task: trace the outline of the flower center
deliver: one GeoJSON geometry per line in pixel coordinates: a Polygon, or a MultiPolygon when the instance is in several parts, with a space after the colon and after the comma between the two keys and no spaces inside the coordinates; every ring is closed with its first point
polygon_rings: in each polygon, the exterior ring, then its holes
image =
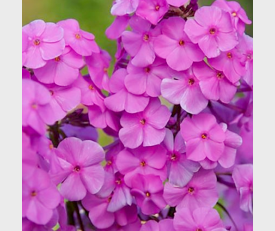
{"type": "Polygon", "coordinates": [[[112,198],[112,196],[110,196],[111,197],[108,197],[107,201],[109,204],[112,198]]]}
{"type": "Polygon", "coordinates": [[[218,72],[217,74],[217,78],[220,79],[222,79],[224,76],[222,72],[218,72]]]}
{"type": "Polygon", "coordinates": [[[207,137],[208,137],[206,133],[203,133],[201,136],[202,139],[207,139],[207,137]]]}
{"type": "Polygon", "coordinates": [[[59,62],[60,61],[60,57],[59,56],[53,59],[56,60],[54,61],[59,62]]]}
{"type": "Polygon", "coordinates": [[[37,193],[36,191],[32,191],[31,194],[32,197],[34,197],[38,194],[37,193]]]}
{"type": "Polygon", "coordinates": [[[55,93],[51,90],[49,90],[50,94],[53,95],[55,93]]]}
{"type": "Polygon", "coordinates": [[[108,72],[108,68],[105,67],[103,70],[106,74],[108,72]]]}
{"type": "Polygon", "coordinates": [[[140,124],[145,125],[146,121],[145,119],[141,119],[140,122],[140,124]]]}
{"type": "Polygon", "coordinates": [[[246,57],[247,57],[247,59],[251,60],[252,58],[252,54],[250,53],[248,53],[246,57]]]}
{"type": "Polygon", "coordinates": [[[76,165],[78,166],[75,166],[73,170],[76,172],[79,172],[81,168],[79,167],[81,166],[76,165]]]}
{"type": "Polygon", "coordinates": [[[232,12],[232,16],[235,17],[237,16],[237,13],[236,12],[232,12]]]}
{"type": "Polygon", "coordinates": [[[146,162],[144,161],[143,161],[139,164],[143,167],[147,166],[146,165],[146,162]]]}
{"type": "Polygon", "coordinates": [[[210,34],[214,35],[216,33],[216,29],[215,28],[211,28],[209,31],[210,34]]]}
{"type": "Polygon", "coordinates": [[[55,148],[54,147],[52,143],[49,145],[50,150],[51,149],[55,148]]]}
{"type": "Polygon", "coordinates": [[[35,43],[33,44],[37,46],[40,45],[40,40],[39,39],[35,39],[33,43],[35,43]]]}
{"type": "Polygon", "coordinates": [[[188,81],[188,84],[192,86],[195,82],[196,81],[192,78],[191,77],[188,81]]]}
{"type": "Polygon", "coordinates": [[[36,108],[38,107],[36,103],[34,103],[30,106],[34,109],[38,109],[36,108]]]}
{"type": "Polygon", "coordinates": [[[186,43],[182,40],[180,40],[179,43],[180,46],[182,46],[186,43]]]}
{"type": "Polygon", "coordinates": [[[199,228],[197,229],[195,230],[197,231],[201,231],[203,230],[199,228]]]}
{"type": "Polygon", "coordinates": [[[171,156],[171,160],[173,161],[177,160],[177,156],[174,152],[171,156]]]}
{"type": "Polygon", "coordinates": [[[82,38],[81,37],[81,36],[78,32],[76,35],[75,33],[75,38],[78,39],[82,38]]]}
{"type": "Polygon", "coordinates": [[[230,60],[233,56],[231,52],[228,52],[227,55],[227,56],[230,60]]]}
{"type": "Polygon", "coordinates": [[[143,40],[147,42],[149,40],[149,36],[150,35],[146,34],[143,36],[143,40]]]}
{"type": "Polygon", "coordinates": [[[119,179],[114,182],[118,185],[120,185],[122,183],[120,179],[119,179]]]}
{"type": "Polygon", "coordinates": [[[155,8],[156,11],[159,11],[160,7],[159,5],[156,5],[155,8]]]}
{"type": "Polygon", "coordinates": [[[193,187],[189,187],[188,189],[188,193],[191,194],[193,194],[195,190],[193,187]]]}
{"type": "Polygon", "coordinates": [[[146,197],[150,197],[151,194],[148,192],[145,193],[146,197]]]}
{"type": "Polygon", "coordinates": [[[87,87],[91,90],[95,90],[94,89],[93,85],[89,85],[89,87],[87,87]]]}
{"type": "Polygon", "coordinates": [[[150,71],[150,69],[151,68],[148,67],[144,68],[144,71],[147,73],[151,72],[150,71]]]}
{"type": "Polygon", "coordinates": [[[110,166],[111,164],[112,166],[112,161],[108,160],[110,161],[107,161],[106,165],[110,166]]]}

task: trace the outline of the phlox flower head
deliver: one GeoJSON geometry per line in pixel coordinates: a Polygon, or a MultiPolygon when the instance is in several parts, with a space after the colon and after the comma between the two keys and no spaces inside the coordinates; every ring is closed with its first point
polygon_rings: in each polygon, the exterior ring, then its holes
{"type": "Polygon", "coordinates": [[[220,8],[213,6],[205,6],[198,9],[195,14],[194,19],[188,19],[185,26],[184,30],[185,32],[193,43],[198,44],[201,49],[208,58],[218,57],[222,51],[228,51],[234,48],[238,44],[238,40],[237,33],[234,28],[231,21],[230,14],[221,10],[220,8]]]}
{"type": "Polygon", "coordinates": [[[56,24],[52,23],[46,23],[42,20],[35,20],[30,23],[24,26],[22,30],[28,37],[28,49],[25,48],[25,58],[24,66],[35,69],[44,66],[47,62],[47,61],[55,58],[61,55],[65,47],[65,42],[63,38],[64,32],[62,28],[56,24]]]}

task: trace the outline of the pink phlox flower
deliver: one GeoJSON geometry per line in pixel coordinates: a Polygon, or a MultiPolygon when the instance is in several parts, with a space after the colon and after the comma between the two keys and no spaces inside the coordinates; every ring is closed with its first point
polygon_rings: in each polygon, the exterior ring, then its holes
{"type": "Polygon", "coordinates": [[[237,86],[229,81],[227,77],[221,70],[222,69],[216,69],[212,68],[209,66],[204,62],[200,62],[193,65],[193,71],[195,75],[199,80],[200,89],[205,97],[210,100],[220,100],[224,103],[229,103],[234,97],[237,91],[237,86]]]}
{"type": "Polygon", "coordinates": [[[66,47],[61,55],[47,61],[46,65],[40,68],[34,69],[34,73],[36,77],[39,81],[43,83],[48,84],[54,83],[60,86],[67,86],[73,83],[77,78],[79,76],[80,70],[84,65],[84,62],[81,56],[74,52],[71,48],[67,47],[66,47]]]}
{"type": "Polygon", "coordinates": [[[209,59],[208,61],[211,66],[218,70],[224,71],[223,72],[229,81],[234,84],[238,81],[239,81],[242,76],[245,75],[246,71],[244,64],[241,61],[241,60],[243,56],[235,47],[235,49],[227,51],[228,52],[222,52],[219,57],[209,59]]]}
{"type": "Polygon", "coordinates": [[[115,0],[111,9],[111,13],[112,15],[121,16],[135,12],[139,4],[139,1],[141,0],[115,0]]]}
{"type": "Polygon", "coordinates": [[[29,40],[28,41],[28,36],[23,30],[22,33],[22,66],[24,66],[27,58],[27,54],[26,52],[28,48],[29,40]]]}
{"type": "Polygon", "coordinates": [[[131,193],[135,198],[137,204],[141,209],[142,213],[146,215],[150,215],[158,213],[166,206],[166,202],[163,198],[163,184],[161,180],[158,176],[152,175],[143,175],[137,174],[132,180],[132,188],[131,193]]]}
{"type": "Polygon", "coordinates": [[[185,26],[184,30],[193,43],[198,44],[201,49],[208,58],[211,58],[219,56],[221,52],[228,51],[232,49],[238,44],[238,40],[237,33],[233,26],[231,21],[230,14],[221,10],[220,8],[213,6],[205,6],[198,9],[195,14],[194,19],[188,19],[185,26]]]}
{"type": "Polygon", "coordinates": [[[105,158],[106,162],[105,169],[106,172],[109,172],[113,174],[117,172],[118,170],[116,165],[117,159],[118,154],[124,149],[124,147],[120,140],[118,138],[116,143],[116,140],[114,143],[116,144],[112,144],[112,146],[106,153],[105,158]]]}
{"type": "Polygon", "coordinates": [[[49,104],[51,100],[51,95],[48,89],[40,84],[34,81],[27,79],[22,79],[22,126],[25,127],[29,126],[33,129],[38,133],[42,135],[45,134],[46,130],[47,114],[45,114],[45,109],[49,104]]]}
{"type": "Polygon", "coordinates": [[[56,151],[61,169],[61,170],[56,173],[52,175],[52,178],[57,184],[62,182],[60,189],[60,193],[65,198],[72,201],[77,201],[82,199],[86,196],[87,192],[94,194],[98,192],[101,188],[103,184],[104,180],[104,170],[100,163],[104,158],[104,152],[101,146],[94,142],[89,140],[83,141],[77,138],[73,137],[69,137],[61,141],[58,146],[56,151]]]}
{"type": "Polygon", "coordinates": [[[219,160],[224,151],[225,145],[224,143],[225,139],[225,133],[222,128],[217,122],[215,117],[211,114],[205,113],[201,113],[197,115],[193,115],[192,118],[186,117],[181,124],[181,128],[180,131],[182,136],[186,142],[186,151],[187,159],[198,161],[202,161],[208,159],[215,162],[215,161],[219,160]]]}
{"type": "Polygon", "coordinates": [[[115,40],[121,37],[122,33],[124,32],[128,25],[130,18],[130,16],[129,15],[125,15],[123,16],[117,16],[114,20],[112,24],[106,29],[105,33],[108,39],[115,40]]]}
{"type": "Polygon", "coordinates": [[[126,112],[131,113],[136,113],[144,110],[148,104],[150,99],[147,96],[137,95],[131,93],[126,89],[124,81],[128,73],[127,73],[126,69],[121,69],[117,70],[112,76],[110,80],[109,85],[110,90],[113,94],[108,97],[107,96],[104,100],[105,106],[109,109],[115,112],[120,112],[125,110],[126,112]]]}
{"type": "Polygon", "coordinates": [[[173,78],[166,78],[162,80],[161,87],[161,93],[163,97],[173,104],[179,104],[185,111],[193,114],[197,114],[207,107],[208,100],[203,94],[199,85],[199,81],[194,74],[192,68],[191,68],[183,72],[175,72],[173,78]]]}
{"type": "Polygon", "coordinates": [[[198,171],[200,167],[200,164],[196,162],[187,159],[186,156],[186,151],[185,142],[182,137],[180,133],[178,133],[174,139],[173,135],[171,130],[167,129],[166,131],[166,135],[164,140],[163,143],[167,150],[168,151],[167,156],[168,178],[170,183],[181,187],[185,186],[191,179],[192,178],[194,173],[198,171]]]}
{"type": "Polygon", "coordinates": [[[171,113],[167,107],[161,104],[160,100],[157,98],[151,98],[150,102],[146,108],[142,112],[131,114],[124,112],[121,118],[120,122],[122,127],[119,132],[119,137],[121,141],[124,145],[126,147],[132,148],[136,148],[142,144],[144,146],[151,146],[160,144],[163,140],[166,132],[165,127],[171,115],[171,113]]]}
{"type": "Polygon", "coordinates": [[[175,186],[167,182],[164,188],[164,198],[169,205],[174,207],[176,206],[178,211],[182,208],[187,208],[194,209],[202,207],[213,207],[217,202],[219,198],[217,187],[217,179],[215,174],[213,170],[207,170],[201,169],[196,173],[195,173],[190,181],[183,187],[175,186]]]}
{"type": "Polygon", "coordinates": [[[146,175],[150,174],[155,175],[160,177],[162,181],[166,180],[167,176],[166,168],[165,163],[166,165],[166,149],[159,145],[158,146],[148,147],[140,147],[136,149],[125,149],[120,152],[119,153],[116,159],[116,165],[120,173],[125,175],[124,180],[126,184],[130,187],[132,187],[132,179],[136,177],[137,174],[146,175]]]}
{"type": "Polygon", "coordinates": [[[29,176],[30,177],[23,177],[22,188],[22,217],[26,217],[34,223],[44,225],[49,222],[53,215],[53,210],[57,207],[59,203],[61,198],[59,193],[55,186],[51,181],[47,173],[39,168],[35,168],[29,176]]]}
{"type": "Polygon", "coordinates": [[[125,86],[129,92],[140,95],[145,93],[150,96],[153,97],[157,97],[161,95],[160,88],[162,79],[172,76],[172,72],[163,59],[157,57],[154,62],[154,63],[146,67],[139,67],[135,66],[130,63],[128,64],[127,69],[128,74],[125,78],[125,86]]]}
{"type": "Polygon", "coordinates": [[[104,96],[99,89],[90,78],[89,76],[85,76],[79,75],[77,79],[73,84],[73,86],[79,88],[81,92],[81,103],[86,106],[96,105],[100,106],[101,105],[103,100],[104,100],[104,96]]]}
{"type": "Polygon", "coordinates": [[[111,59],[111,57],[108,52],[104,50],[100,50],[100,53],[95,53],[90,56],[84,58],[87,65],[89,74],[91,79],[94,83],[99,89],[103,89],[107,91],[109,91],[109,82],[108,69],[110,65],[111,59]]]}
{"type": "Polygon", "coordinates": [[[240,194],[240,208],[244,211],[253,213],[253,165],[251,164],[243,164],[239,165],[236,165],[233,170],[232,177],[236,186],[237,190],[240,194]]]}
{"type": "Polygon", "coordinates": [[[95,37],[94,35],[90,33],[80,29],[80,27],[78,21],[74,19],[68,19],[60,21],[56,24],[58,25],[64,29],[64,37],[66,45],[70,46],[74,51],[80,55],[85,56],[89,56],[93,54],[94,53],[99,53],[100,51],[98,46],[95,41],[94,42],[95,37]]]}
{"type": "Polygon", "coordinates": [[[132,64],[136,66],[145,67],[153,63],[155,59],[155,53],[153,48],[153,44],[154,38],[158,35],[159,31],[151,29],[151,23],[137,16],[133,16],[130,21],[130,25],[133,30],[134,31],[126,31],[122,33],[122,39],[123,45],[125,49],[130,55],[133,59],[131,61],[132,64]]]}
{"type": "Polygon", "coordinates": [[[50,22],[46,23],[42,20],[35,20],[30,23],[24,26],[22,30],[28,37],[28,48],[24,51],[26,52],[24,66],[35,69],[44,66],[47,62],[47,61],[59,56],[62,54],[65,47],[65,42],[63,38],[64,32],[62,28],[58,25],[50,22]]]}
{"type": "Polygon", "coordinates": [[[182,208],[176,211],[174,221],[174,226],[176,231],[184,230],[205,231],[227,231],[224,227],[222,221],[218,212],[214,209],[205,207],[201,207],[194,210],[190,210],[189,208],[182,208]]]}
{"type": "Polygon", "coordinates": [[[240,5],[237,1],[229,1],[221,0],[217,0],[213,2],[212,6],[214,6],[218,7],[223,10],[231,14],[232,26],[233,24],[235,28],[241,36],[244,33],[246,24],[250,24],[252,23],[251,20],[249,20],[245,11],[240,5]]]}
{"type": "Polygon", "coordinates": [[[136,12],[137,15],[147,20],[154,25],[156,25],[162,18],[169,8],[169,6],[166,0],[153,0],[149,1],[145,0],[140,0],[140,2],[136,12]]]}
{"type": "Polygon", "coordinates": [[[110,227],[106,229],[98,229],[98,231],[140,231],[141,225],[141,223],[139,219],[137,217],[136,221],[135,221],[124,226],[122,226],[117,223],[115,223],[110,227]]]}
{"type": "Polygon", "coordinates": [[[174,6],[178,7],[182,6],[188,2],[188,0],[166,0],[168,4],[174,6]]]}
{"type": "Polygon", "coordinates": [[[168,65],[173,69],[179,71],[187,70],[195,62],[202,61],[204,57],[204,53],[201,50],[198,45],[193,43],[188,37],[184,31],[184,29],[187,25],[183,19],[179,17],[172,17],[168,19],[161,22],[161,30],[162,34],[156,37],[154,41],[154,50],[159,57],[166,59],[168,65]]]}
{"type": "Polygon", "coordinates": [[[158,222],[154,220],[150,220],[145,223],[141,228],[140,231],[171,231],[175,231],[173,224],[173,219],[164,219],[158,222]]]}

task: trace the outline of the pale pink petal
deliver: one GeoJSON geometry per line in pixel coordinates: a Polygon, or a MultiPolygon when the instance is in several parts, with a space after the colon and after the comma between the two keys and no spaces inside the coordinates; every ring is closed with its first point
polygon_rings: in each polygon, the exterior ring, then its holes
{"type": "Polygon", "coordinates": [[[120,129],[119,133],[119,137],[124,145],[125,147],[134,148],[135,148],[141,145],[143,141],[144,137],[143,133],[143,129],[138,123],[138,125],[130,127],[125,127],[120,129]]]}
{"type": "Polygon", "coordinates": [[[60,40],[60,41],[53,43],[49,43],[43,42],[39,47],[41,54],[41,55],[44,60],[48,60],[53,59],[56,57],[60,56],[63,52],[65,48],[65,44],[64,40],[60,40]]]}
{"type": "Polygon", "coordinates": [[[175,70],[180,71],[186,70],[192,65],[193,61],[187,54],[185,47],[183,46],[181,47],[179,46],[173,50],[168,56],[167,59],[167,63],[169,66],[170,67],[175,70]]]}
{"type": "Polygon", "coordinates": [[[45,42],[54,42],[59,41],[64,38],[63,37],[64,33],[62,28],[56,24],[54,23],[48,22],[50,23],[46,23],[46,26],[44,31],[43,34],[41,34],[42,41],[45,42]]]}
{"type": "Polygon", "coordinates": [[[151,146],[159,144],[163,141],[166,132],[164,128],[162,129],[155,129],[154,127],[147,125],[149,126],[144,125],[146,126],[143,131],[144,131],[143,140],[143,146],[151,146]]]}
{"type": "Polygon", "coordinates": [[[94,165],[92,166],[86,167],[81,169],[80,176],[83,183],[88,191],[89,192],[93,194],[97,193],[101,188],[103,186],[104,180],[104,170],[102,166],[100,165],[94,165]]]}
{"type": "Polygon", "coordinates": [[[172,51],[177,48],[178,44],[178,42],[172,39],[171,39],[165,35],[159,35],[154,41],[154,50],[159,57],[163,58],[167,58],[168,55],[171,54],[172,51]]]}

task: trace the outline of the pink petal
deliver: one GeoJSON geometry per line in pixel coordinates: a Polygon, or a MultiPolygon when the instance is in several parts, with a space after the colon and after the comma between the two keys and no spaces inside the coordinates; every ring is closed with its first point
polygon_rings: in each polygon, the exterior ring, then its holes
{"type": "Polygon", "coordinates": [[[129,93],[128,92],[127,97],[125,103],[125,111],[129,113],[135,113],[140,112],[144,110],[148,104],[150,99],[151,98],[143,96],[139,96],[129,93]]]}
{"type": "Polygon", "coordinates": [[[162,96],[170,102],[174,104],[179,104],[184,91],[186,90],[186,86],[184,84],[185,81],[180,80],[168,79],[169,78],[162,80],[161,87],[161,92],[162,96]]]}
{"type": "Polygon", "coordinates": [[[205,159],[206,157],[205,149],[204,144],[199,137],[194,139],[188,140],[186,143],[186,153],[187,159],[195,161],[201,161],[205,159]]]}
{"type": "Polygon", "coordinates": [[[178,44],[178,42],[172,39],[171,39],[165,35],[159,35],[154,41],[154,50],[159,57],[163,58],[167,58],[168,55],[171,54],[172,51],[177,48],[178,44]]]}
{"type": "Polygon", "coordinates": [[[199,46],[204,53],[208,58],[211,58],[219,56],[221,52],[220,51],[219,44],[214,36],[209,35],[205,35],[199,42],[199,46]]]}
{"type": "Polygon", "coordinates": [[[233,148],[225,146],[224,151],[222,155],[218,161],[220,165],[224,168],[229,168],[233,166],[235,162],[236,154],[236,152],[237,150],[233,148]]]}
{"type": "Polygon", "coordinates": [[[122,33],[122,41],[124,45],[125,49],[131,56],[135,56],[138,52],[143,44],[142,39],[140,34],[137,34],[133,32],[127,31],[126,31],[122,33]]]}
{"type": "Polygon", "coordinates": [[[53,59],[56,57],[60,56],[63,52],[65,48],[65,42],[63,39],[59,41],[54,43],[49,43],[43,42],[39,47],[41,54],[41,55],[44,60],[48,60],[53,59]]]}
{"type": "Polygon", "coordinates": [[[153,127],[148,125],[148,126],[145,127],[143,131],[144,131],[143,138],[143,146],[151,146],[159,144],[163,141],[166,132],[164,128],[162,129],[156,129],[153,127]]]}
{"type": "Polygon", "coordinates": [[[133,93],[134,94],[141,95],[139,94],[144,94],[146,90],[146,80],[147,78],[145,74],[143,73],[139,73],[137,74],[128,74],[125,79],[125,86],[129,92],[133,93]]]}
{"type": "Polygon", "coordinates": [[[167,59],[167,63],[169,66],[170,67],[175,70],[180,71],[186,70],[191,66],[193,62],[187,54],[186,51],[185,47],[184,46],[182,47],[178,47],[173,50],[168,56],[167,59]]]}
{"type": "Polygon", "coordinates": [[[124,145],[125,147],[134,148],[135,148],[141,145],[143,141],[144,138],[143,131],[142,127],[138,124],[138,125],[130,127],[125,127],[120,129],[119,133],[119,137],[124,145]]]}
{"type": "Polygon", "coordinates": [[[54,23],[48,22],[50,23],[46,23],[46,26],[44,31],[42,35],[41,36],[43,42],[55,42],[59,41],[64,38],[63,37],[64,33],[62,28],[56,24],[54,23]]]}
{"type": "Polygon", "coordinates": [[[184,31],[188,36],[192,42],[196,44],[200,42],[200,40],[204,38],[208,33],[208,32],[207,28],[205,28],[200,25],[193,19],[188,19],[185,25],[184,31]]]}
{"type": "Polygon", "coordinates": [[[147,43],[143,43],[140,48],[138,52],[136,53],[134,58],[132,59],[131,63],[136,66],[143,67],[145,67],[153,63],[155,59],[155,51],[154,53],[152,46],[151,48],[151,44],[147,43]]]}
{"type": "Polygon", "coordinates": [[[80,176],[83,183],[88,191],[89,192],[93,194],[97,193],[101,188],[103,186],[104,180],[104,170],[102,166],[100,165],[94,165],[92,166],[86,167],[81,170],[80,176]]]}
{"type": "MultiPolygon", "coordinates": [[[[234,32],[225,33],[221,32],[220,31],[216,38],[216,41],[220,50],[223,51],[228,51],[232,49],[238,44],[238,40],[236,32],[232,31],[234,32]]],[[[215,57],[214,55],[213,57],[215,57]]]]}
{"type": "Polygon", "coordinates": [[[212,161],[218,161],[221,156],[224,150],[224,144],[222,143],[218,143],[213,141],[209,139],[204,144],[204,151],[207,157],[212,161]]]}
{"type": "Polygon", "coordinates": [[[127,149],[122,151],[117,155],[116,165],[119,171],[123,174],[125,174],[129,172],[134,170],[135,168],[139,167],[140,161],[139,159],[134,156],[133,156],[127,149]]]}

